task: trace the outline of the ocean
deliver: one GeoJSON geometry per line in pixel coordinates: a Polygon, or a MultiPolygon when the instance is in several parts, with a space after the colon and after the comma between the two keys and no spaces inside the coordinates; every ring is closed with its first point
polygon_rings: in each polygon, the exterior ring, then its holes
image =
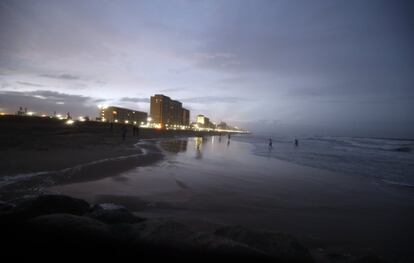
{"type": "Polygon", "coordinates": [[[249,135],[235,136],[231,139],[250,143],[254,146],[252,153],[259,156],[278,159],[302,165],[344,173],[358,174],[375,178],[389,184],[396,184],[409,187],[414,187],[414,140],[400,139],[370,138],[348,137],[315,136],[303,137],[298,137],[299,145],[295,148],[293,137],[267,136],[251,134],[249,135]],[[268,143],[271,137],[273,142],[273,147],[269,150],[268,143]]]}

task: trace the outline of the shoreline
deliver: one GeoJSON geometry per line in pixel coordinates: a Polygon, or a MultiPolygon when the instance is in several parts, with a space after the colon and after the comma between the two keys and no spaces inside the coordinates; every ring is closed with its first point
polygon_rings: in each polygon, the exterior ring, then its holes
{"type": "MultiPolygon", "coordinates": [[[[228,144],[225,139],[220,141],[213,137],[190,139],[185,136],[178,138],[170,132],[171,137],[162,137],[143,139],[139,142],[130,137],[120,145],[120,135],[106,132],[98,133],[92,131],[81,130],[79,137],[73,130],[64,134],[79,143],[86,138],[92,138],[96,141],[95,145],[76,150],[79,144],[68,144],[62,136],[49,140],[49,144],[60,143],[58,149],[77,161],[81,159],[80,152],[99,153],[101,149],[115,150],[111,145],[117,145],[116,154],[127,153],[121,157],[109,157],[71,168],[67,171],[36,176],[32,179],[0,188],[0,198],[11,202],[34,198],[40,194],[61,194],[83,199],[92,204],[113,203],[121,205],[134,214],[152,220],[176,221],[194,229],[198,233],[225,225],[240,225],[256,231],[284,232],[292,234],[309,249],[316,262],[352,262],[356,258],[371,253],[395,261],[408,262],[411,257],[408,247],[409,219],[413,217],[411,203],[404,203],[402,198],[395,195],[390,187],[381,189],[368,178],[361,177],[356,174],[347,175],[309,167],[273,158],[265,158],[251,154],[252,144],[235,140],[228,144]],[[63,151],[64,147],[76,149],[63,151]],[[28,189],[37,184],[36,189],[28,189]]],[[[34,159],[44,158],[32,149],[21,149],[34,159]]],[[[44,153],[58,159],[52,149],[44,153]]],[[[173,231],[174,226],[168,225],[163,231],[173,231]]]]}
{"type": "Polygon", "coordinates": [[[133,168],[152,164],[163,159],[165,155],[155,146],[160,139],[183,138],[195,136],[215,135],[215,132],[147,129],[141,128],[139,136],[134,136],[132,132],[132,126],[128,126],[127,135],[124,142],[122,138],[122,124],[114,124],[112,128],[108,123],[94,122],[80,122],[73,126],[69,126],[59,120],[37,117],[0,116],[0,161],[0,197],[4,200],[27,194],[37,194],[42,192],[44,188],[58,184],[64,184],[95,180],[113,176],[133,168]]]}
{"type": "Polygon", "coordinates": [[[276,159],[251,155],[249,151],[252,147],[248,142],[233,142],[227,147],[225,142],[219,144],[217,138],[206,138],[199,148],[204,151],[202,159],[197,158],[197,140],[188,140],[187,149],[178,151],[173,147],[181,145],[173,141],[164,141],[167,145],[166,157],[161,163],[147,167],[141,167],[122,174],[116,177],[85,183],[51,187],[49,193],[64,194],[84,199],[91,203],[115,202],[148,218],[169,218],[197,225],[210,224],[221,225],[238,224],[255,230],[285,232],[292,234],[308,247],[314,255],[322,258],[329,254],[336,254],[341,260],[322,260],[316,262],[346,262],[346,254],[360,255],[373,253],[393,261],[409,262],[411,257],[408,247],[410,218],[414,218],[411,203],[405,203],[402,195],[389,187],[376,185],[374,181],[369,178],[356,175],[343,174],[296,164],[276,159]]]}

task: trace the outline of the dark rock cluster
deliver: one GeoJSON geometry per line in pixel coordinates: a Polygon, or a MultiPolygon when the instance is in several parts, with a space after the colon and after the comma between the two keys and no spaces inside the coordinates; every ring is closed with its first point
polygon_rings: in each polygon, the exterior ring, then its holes
{"type": "Polygon", "coordinates": [[[70,259],[75,260],[89,258],[96,259],[100,258],[121,260],[126,257],[133,258],[137,261],[170,260],[182,260],[194,262],[209,262],[219,260],[232,260],[254,262],[314,262],[310,252],[292,236],[280,233],[273,233],[250,230],[241,226],[228,226],[219,228],[213,233],[195,231],[187,225],[171,219],[148,219],[142,218],[129,211],[124,207],[112,204],[99,204],[91,206],[83,200],[59,195],[42,195],[14,204],[0,202],[0,227],[3,252],[12,251],[18,248],[19,253],[11,253],[15,259],[24,258],[52,259],[56,261],[63,259],[70,259]]]}

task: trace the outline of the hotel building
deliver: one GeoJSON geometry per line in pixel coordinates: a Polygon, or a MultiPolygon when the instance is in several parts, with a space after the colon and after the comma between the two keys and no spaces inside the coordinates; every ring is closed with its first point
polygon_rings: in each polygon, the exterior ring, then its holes
{"type": "Polygon", "coordinates": [[[156,94],[150,98],[150,104],[151,102],[150,109],[150,116],[152,119],[152,123],[157,124],[164,128],[164,127],[178,125],[182,126],[183,125],[189,125],[189,120],[190,114],[189,110],[182,108],[182,103],[178,101],[174,100],[167,96],[160,94],[156,94]]]}
{"type": "Polygon", "coordinates": [[[147,113],[129,109],[119,107],[111,106],[100,107],[100,114],[101,120],[106,122],[123,123],[138,125],[145,123],[147,120],[147,113]]]}

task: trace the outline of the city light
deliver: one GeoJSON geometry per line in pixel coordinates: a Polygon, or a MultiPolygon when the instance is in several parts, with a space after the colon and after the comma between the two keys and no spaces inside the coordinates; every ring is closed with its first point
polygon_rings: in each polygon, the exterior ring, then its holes
{"type": "Polygon", "coordinates": [[[71,125],[75,122],[74,121],[70,119],[66,121],[66,122],[67,125],[71,125]]]}
{"type": "Polygon", "coordinates": [[[32,116],[36,113],[34,112],[32,112],[30,111],[26,113],[28,116],[32,116]]]}
{"type": "Polygon", "coordinates": [[[108,106],[107,105],[99,104],[97,105],[99,109],[106,109],[108,106]]]}
{"type": "Polygon", "coordinates": [[[80,116],[78,117],[79,121],[83,122],[87,120],[82,116],[80,116]]]}

